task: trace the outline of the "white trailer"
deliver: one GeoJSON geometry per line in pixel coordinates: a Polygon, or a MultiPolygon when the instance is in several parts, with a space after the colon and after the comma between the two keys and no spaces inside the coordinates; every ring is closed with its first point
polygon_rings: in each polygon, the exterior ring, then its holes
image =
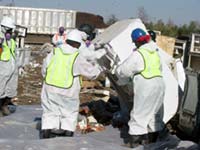
{"type": "Polygon", "coordinates": [[[63,26],[67,29],[70,29],[75,27],[76,23],[76,11],[70,10],[66,11],[68,10],[48,9],[40,9],[32,8],[14,7],[10,7],[0,6],[0,20],[3,16],[4,15],[9,15],[13,17],[16,23],[16,24],[26,26],[28,29],[28,33],[37,34],[54,34],[57,30],[59,26],[63,26]]]}
{"type": "Polygon", "coordinates": [[[25,43],[36,44],[42,44],[46,42],[50,42],[51,40],[51,36],[57,32],[59,27],[62,26],[68,31],[79,26],[80,24],[85,23],[91,24],[97,28],[103,28],[107,27],[103,20],[103,17],[93,14],[90,13],[80,12],[72,10],[50,9],[36,8],[18,7],[14,7],[0,6],[0,18],[1,20],[4,15],[9,15],[13,17],[17,25],[19,25],[27,27],[27,38],[25,39],[25,43]]]}

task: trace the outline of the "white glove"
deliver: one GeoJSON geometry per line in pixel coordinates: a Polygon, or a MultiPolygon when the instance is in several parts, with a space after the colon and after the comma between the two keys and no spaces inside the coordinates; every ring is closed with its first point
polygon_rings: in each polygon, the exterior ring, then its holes
{"type": "Polygon", "coordinates": [[[97,50],[105,46],[103,45],[105,44],[98,43],[94,43],[95,50],[97,50]]]}
{"type": "Polygon", "coordinates": [[[98,59],[99,59],[106,54],[106,50],[103,48],[101,49],[97,49],[99,50],[95,51],[95,58],[98,59]]]}

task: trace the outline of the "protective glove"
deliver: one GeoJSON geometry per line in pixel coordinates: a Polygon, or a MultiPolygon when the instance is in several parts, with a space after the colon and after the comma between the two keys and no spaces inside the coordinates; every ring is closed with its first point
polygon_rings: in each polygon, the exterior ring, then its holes
{"type": "Polygon", "coordinates": [[[99,59],[105,55],[106,55],[106,51],[103,47],[102,49],[97,49],[99,50],[95,51],[95,55],[96,59],[99,59]]]}
{"type": "Polygon", "coordinates": [[[82,39],[82,40],[86,41],[88,37],[88,36],[85,32],[81,31],[80,32],[82,39]]]}
{"type": "Polygon", "coordinates": [[[96,51],[97,50],[103,48],[105,44],[99,43],[94,43],[94,47],[96,51]]]}

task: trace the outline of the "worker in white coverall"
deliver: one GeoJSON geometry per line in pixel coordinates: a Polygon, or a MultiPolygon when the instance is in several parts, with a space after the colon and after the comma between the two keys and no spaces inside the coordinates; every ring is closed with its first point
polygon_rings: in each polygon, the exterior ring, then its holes
{"type": "Polygon", "coordinates": [[[4,16],[1,22],[0,42],[0,50],[1,48],[0,55],[0,103],[1,115],[8,115],[10,114],[10,110],[8,109],[8,105],[11,101],[11,99],[17,95],[18,75],[18,69],[16,57],[16,43],[12,37],[13,30],[16,28],[14,21],[11,17],[7,16],[4,16]]]}
{"type": "Polygon", "coordinates": [[[79,113],[79,95],[81,87],[81,81],[80,76],[82,75],[90,79],[94,79],[101,73],[101,69],[91,64],[84,58],[79,54],[78,49],[82,41],[82,38],[78,30],[72,30],[67,37],[66,44],[61,45],[61,47],[57,48],[48,55],[44,60],[42,71],[42,74],[44,78],[44,81],[41,95],[43,112],[42,117],[42,138],[48,138],[52,135],[51,129],[60,129],[64,130],[64,136],[73,136],[73,134],[76,129],[78,113],[79,113]]]}
{"type": "MultiPolygon", "coordinates": [[[[89,24],[81,24],[78,29],[78,30],[82,32],[81,34],[82,34],[83,41],[79,49],[80,55],[81,55],[88,60],[86,61],[92,62],[90,63],[98,65],[97,60],[99,59],[106,54],[106,50],[103,48],[99,47],[98,50],[96,50],[97,48],[92,42],[96,35],[94,26],[93,26],[89,24]]],[[[103,73],[102,75],[99,79],[99,81],[101,81],[104,86],[110,85],[110,83],[107,77],[104,77],[103,73]]]]}
{"type": "Polygon", "coordinates": [[[117,67],[116,71],[116,75],[120,78],[130,78],[133,83],[134,88],[133,107],[130,113],[130,119],[128,123],[129,127],[129,132],[130,136],[129,143],[132,148],[137,146],[140,144],[149,143],[150,138],[152,134],[162,131],[164,127],[164,123],[162,119],[163,114],[162,113],[162,106],[164,98],[165,85],[162,76],[162,68],[160,58],[157,52],[157,45],[152,41],[150,41],[150,36],[146,32],[139,28],[133,30],[131,36],[132,40],[135,44],[137,48],[132,53],[122,64],[117,67]]]}
{"type": "Polygon", "coordinates": [[[78,30],[83,32],[81,33],[83,41],[80,46],[79,50],[80,54],[90,62],[92,63],[96,63],[97,59],[101,58],[106,53],[105,49],[99,49],[96,51],[95,52],[95,47],[92,43],[91,41],[95,38],[96,34],[94,31],[95,29],[92,25],[88,24],[81,24],[78,29],[78,30]]]}
{"type": "Polygon", "coordinates": [[[54,35],[52,39],[52,44],[53,42],[54,46],[62,46],[60,45],[65,44],[67,37],[67,33],[66,35],[65,29],[62,25],[60,28],[59,26],[59,29],[57,33],[55,34],[54,35]]]}

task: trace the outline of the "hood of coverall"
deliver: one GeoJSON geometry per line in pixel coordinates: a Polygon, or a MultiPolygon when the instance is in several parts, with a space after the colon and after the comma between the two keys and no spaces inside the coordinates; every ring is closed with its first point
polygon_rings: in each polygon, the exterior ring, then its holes
{"type": "Polygon", "coordinates": [[[154,52],[159,50],[159,49],[155,42],[151,41],[139,47],[147,50],[150,52],[154,52]]]}
{"type": "Polygon", "coordinates": [[[60,47],[63,53],[66,54],[71,54],[77,51],[78,49],[73,47],[68,44],[62,44],[60,47]]]}
{"type": "MultiPolygon", "coordinates": [[[[67,37],[67,40],[69,40],[77,42],[81,44],[83,42],[81,32],[76,29],[75,29],[71,31],[70,31],[67,37]]],[[[60,47],[62,50],[64,54],[71,54],[77,51],[78,49],[71,46],[72,45],[66,44],[62,44],[60,47]]]]}
{"type": "Polygon", "coordinates": [[[8,16],[4,16],[1,22],[1,29],[2,27],[1,31],[5,33],[6,33],[6,31],[10,30],[14,30],[16,27],[14,20],[10,17],[8,16]]]}

